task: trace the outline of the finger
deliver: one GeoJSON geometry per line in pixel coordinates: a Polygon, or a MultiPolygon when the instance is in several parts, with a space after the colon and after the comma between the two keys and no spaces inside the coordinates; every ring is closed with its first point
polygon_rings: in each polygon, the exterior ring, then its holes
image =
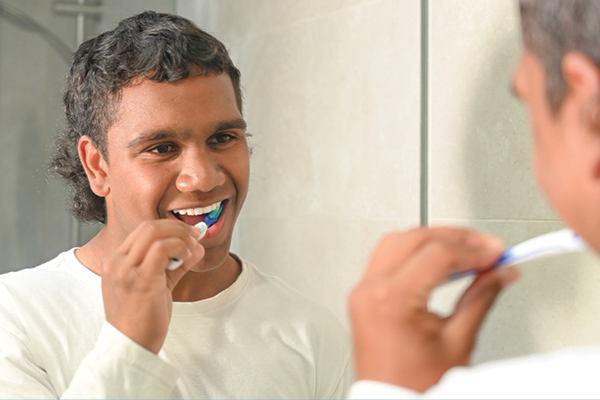
{"type": "Polygon", "coordinates": [[[172,291],[177,284],[184,275],[195,265],[202,259],[205,253],[204,247],[200,245],[196,249],[192,251],[192,255],[187,259],[184,262],[181,267],[175,270],[166,270],[167,278],[167,287],[172,291]]]}
{"type": "Polygon", "coordinates": [[[373,252],[369,263],[365,273],[366,276],[387,275],[394,273],[405,264],[408,258],[420,248],[429,242],[441,240],[451,243],[462,244],[474,246],[488,246],[494,248],[502,248],[502,244],[496,238],[476,232],[460,228],[439,227],[430,229],[424,228],[413,229],[403,233],[392,233],[385,236],[380,242],[373,252]]]}
{"type": "Polygon", "coordinates": [[[192,256],[192,252],[185,242],[181,238],[175,237],[169,237],[167,238],[159,239],[152,242],[142,261],[139,265],[139,273],[142,275],[153,276],[157,274],[163,274],[172,259],[178,259],[184,262],[192,256]]]}
{"type": "Polygon", "coordinates": [[[186,243],[189,249],[196,247],[198,244],[194,237],[191,236],[189,226],[179,221],[173,221],[164,220],[160,221],[149,221],[142,223],[140,229],[129,235],[122,247],[118,250],[127,254],[127,262],[131,265],[141,265],[152,244],[156,241],[167,238],[178,238],[186,243]]]}
{"type": "Polygon", "coordinates": [[[167,277],[167,286],[171,291],[184,274],[192,267],[197,264],[204,255],[204,248],[196,242],[193,249],[189,249],[185,243],[178,238],[168,238],[155,241],[151,246],[146,256],[138,269],[138,273],[151,279],[156,276],[161,276],[166,273],[167,277]],[[171,271],[166,268],[174,257],[182,261],[182,265],[175,270],[171,271]]]}
{"type": "Polygon", "coordinates": [[[129,253],[134,244],[137,242],[140,237],[150,234],[156,229],[156,230],[160,231],[169,227],[178,227],[181,229],[187,230],[192,237],[198,237],[200,233],[199,229],[193,226],[188,225],[181,221],[166,219],[162,219],[160,220],[149,220],[141,223],[131,232],[119,247],[119,251],[123,253],[129,253]]]}
{"type": "Polygon", "coordinates": [[[487,269],[501,255],[501,250],[482,246],[473,246],[469,240],[462,240],[462,243],[445,239],[430,241],[420,247],[406,262],[403,268],[399,270],[393,279],[398,281],[399,285],[406,291],[415,293],[422,297],[428,298],[430,293],[433,289],[446,281],[448,276],[451,272],[468,270],[472,269],[481,270],[487,269]]]}
{"type": "Polygon", "coordinates": [[[445,329],[448,336],[455,342],[452,347],[462,354],[470,354],[474,346],[479,329],[485,318],[500,292],[509,285],[518,279],[520,275],[519,271],[514,267],[509,267],[496,270],[492,270],[478,276],[472,284],[461,297],[455,308],[454,312],[449,318],[445,329]]]}

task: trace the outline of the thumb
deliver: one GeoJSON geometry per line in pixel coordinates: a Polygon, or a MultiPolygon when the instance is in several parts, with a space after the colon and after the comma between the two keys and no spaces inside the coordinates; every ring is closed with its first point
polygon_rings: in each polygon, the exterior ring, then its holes
{"type": "Polygon", "coordinates": [[[449,319],[446,327],[448,338],[455,342],[453,347],[460,353],[463,353],[463,357],[465,365],[470,359],[470,355],[475,343],[477,335],[481,325],[500,292],[506,287],[518,279],[520,275],[519,271],[514,267],[508,267],[489,271],[478,276],[472,284],[461,297],[457,305],[453,314],[449,319]]]}
{"type": "Polygon", "coordinates": [[[170,291],[172,291],[183,276],[203,258],[205,254],[205,248],[201,245],[192,251],[190,258],[185,259],[184,263],[178,268],[174,270],[166,269],[167,281],[167,286],[170,291]]]}

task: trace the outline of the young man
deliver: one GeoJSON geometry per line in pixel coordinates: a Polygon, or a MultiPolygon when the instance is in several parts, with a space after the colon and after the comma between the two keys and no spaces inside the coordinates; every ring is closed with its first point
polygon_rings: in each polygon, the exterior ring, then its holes
{"type": "Polygon", "coordinates": [[[80,45],[68,75],[64,102],[68,127],[58,139],[52,167],[74,187],[73,212],[83,221],[95,220],[105,223],[101,231],[88,243],[38,267],[0,276],[0,398],[343,398],[348,380],[350,353],[343,328],[331,314],[275,278],[262,274],[257,268],[229,252],[233,227],[247,194],[249,176],[249,157],[238,72],[221,43],[186,19],[172,15],[147,12],[124,20],[116,28],[80,45]],[[194,227],[209,211],[222,206],[221,214],[199,243],[200,230],[194,227]],[[184,262],[176,271],[166,268],[175,257],[184,262]]]}
{"type": "MultiPolygon", "coordinates": [[[[501,289],[519,277],[515,269],[494,270],[480,275],[462,297],[453,315],[442,319],[427,311],[427,300],[433,288],[445,281],[450,272],[474,268],[485,270],[501,255],[502,247],[496,239],[467,230],[446,228],[416,230],[387,236],[375,250],[364,277],[350,297],[358,382],[351,389],[351,398],[411,398],[415,397],[448,398],[596,398],[600,397],[600,386],[597,381],[600,346],[566,350],[550,354],[486,364],[472,368],[453,368],[468,365],[480,324],[501,289]]],[[[514,75],[513,88],[528,108],[532,125],[536,174],[539,185],[564,222],[581,235],[590,247],[600,252],[600,45],[598,39],[600,20],[600,2],[592,0],[520,0],[520,6],[525,49],[514,75]]]]}

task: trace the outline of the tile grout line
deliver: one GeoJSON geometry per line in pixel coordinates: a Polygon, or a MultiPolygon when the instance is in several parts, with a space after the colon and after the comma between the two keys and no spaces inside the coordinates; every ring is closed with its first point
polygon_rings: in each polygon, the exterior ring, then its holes
{"type": "Polygon", "coordinates": [[[564,223],[559,219],[512,219],[508,218],[504,219],[500,218],[437,218],[434,220],[441,222],[461,221],[478,222],[490,222],[497,223],[501,222],[506,223],[519,223],[524,222],[531,223],[529,222],[542,223],[564,223]]]}
{"type": "Polygon", "coordinates": [[[429,40],[428,34],[429,8],[429,0],[421,0],[421,67],[420,76],[421,80],[420,91],[420,95],[421,99],[420,104],[420,196],[420,226],[429,226],[429,191],[428,144],[428,56],[429,48],[428,44],[429,40]]]}

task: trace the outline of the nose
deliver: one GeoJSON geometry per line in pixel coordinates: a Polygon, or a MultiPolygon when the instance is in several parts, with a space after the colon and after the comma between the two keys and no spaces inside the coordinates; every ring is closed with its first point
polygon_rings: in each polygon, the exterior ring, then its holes
{"type": "Polygon", "coordinates": [[[511,84],[511,92],[516,98],[520,99],[522,95],[522,77],[523,69],[524,55],[522,54],[516,67],[513,73],[511,84]]]}
{"type": "Polygon", "coordinates": [[[176,180],[176,186],[179,191],[186,192],[197,191],[208,192],[217,187],[224,184],[226,177],[224,172],[220,167],[217,157],[206,151],[191,151],[181,157],[181,169],[176,180]]]}

